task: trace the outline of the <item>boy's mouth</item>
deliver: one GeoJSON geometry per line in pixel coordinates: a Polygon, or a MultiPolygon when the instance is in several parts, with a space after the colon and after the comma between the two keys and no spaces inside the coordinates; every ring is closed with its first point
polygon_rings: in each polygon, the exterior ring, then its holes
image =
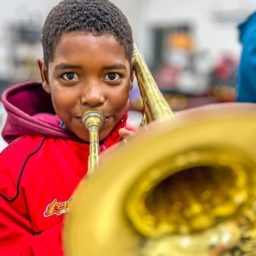
{"type": "MultiPolygon", "coordinates": [[[[106,124],[111,117],[112,116],[105,116],[105,120],[104,124],[106,124]]],[[[81,122],[82,122],[82,118],[83,117],[79,116],[74,117],[81,122]]]]}

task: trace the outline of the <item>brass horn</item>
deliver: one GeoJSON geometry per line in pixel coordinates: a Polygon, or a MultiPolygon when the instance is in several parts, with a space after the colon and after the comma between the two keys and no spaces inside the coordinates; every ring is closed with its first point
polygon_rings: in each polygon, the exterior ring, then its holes
{"type": "Polygon", "coordinates": [[[175,119],[167,119],[163,122],[154,122],[151,129],[142,132],[135,137],[126,145],[119,145],[119,149],[106,152],[103,156],[103,160],[94,175],[88,179],[81,182],[75,194],[70,213],[66,216],[63,239],[65,255],[70,256],[106,256],[201,256],[234,255],[255,255],[256,247],[255,215],[256,207],[256,165],[255,156],[256,138],[255,134],[256,124],[256,111],[254,106],[240,105],[234,105],[231,109],[226,104],[175,115],[175,119]]]}
{"type": "Polygon", "coordinates": [[[98,167],[99,161],[99,155],[100,151],[99,144],[99,131],[100,129],[103,125],[105,121],[105,117],[98,111],[94,109],[93,109],[85,111],[85,112],[82,116],[81,120],[85,127],[89,132],[89,140],[90,144],[88,162],[88,176],[91,176],[96,168],[98,167]]]}
{"type": "Polygon", "coordinates": [[[137,80],[138,80],[138,84],[142,97],[144,108],[144,113],[146,118],[146,122],[148,123],[156,120],[161,121],[159,120],[164,120],[173,116],[173,114],[168,104],[161,93],[153,77],[143,59],[135,44],[134,48],[133,59],[133,64],[137,80]]]}

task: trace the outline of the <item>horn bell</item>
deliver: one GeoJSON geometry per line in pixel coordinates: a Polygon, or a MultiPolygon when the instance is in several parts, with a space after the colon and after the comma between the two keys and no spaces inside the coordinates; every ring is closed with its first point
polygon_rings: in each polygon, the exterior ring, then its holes
{"type": "Polygon", "coordinates": [[[76,191],[70,212],[67,216],[64,227],[64,247],[65,255],[72,256],[100,256],[104,255],[119,256],[151,256],[162,255],[188,256],[225,255],[212,253],[216,251],[228,251],[238,247],[242,252],[255,249],[255,238],[256,182],[256,164],[255,160],[256,138],[256,110],[254,105],[234,104],[231,108],[224,104],[191,111],[187,111],[183,114],[176,114],[175,123],[172,119],[157,123],[152,123],[152,128],[137,135],[127,144],[118,147],[104,154],[101,164],[94,175],[89,180],[83,180],[76,191]],[[249,244],[244,242],[246,237],[249,244]]]}

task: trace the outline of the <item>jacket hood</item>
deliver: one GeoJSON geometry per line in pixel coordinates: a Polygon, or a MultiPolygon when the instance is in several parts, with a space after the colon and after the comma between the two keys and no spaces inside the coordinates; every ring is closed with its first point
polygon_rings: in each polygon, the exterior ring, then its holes
{"type": "Polygon", "coordinates": [[[6,142],[10,142],[16,138],[23,135],[39,135],[66,138],[70,138],[75,137],[75,135],[61,127],[60,122],[54,111],[50,95],[43,90],[41,83],[35,82],[26,82],[11,87],[2,94],[2,102],[7,114],[7,118],[2,131],[2,136],[6,142]]]}

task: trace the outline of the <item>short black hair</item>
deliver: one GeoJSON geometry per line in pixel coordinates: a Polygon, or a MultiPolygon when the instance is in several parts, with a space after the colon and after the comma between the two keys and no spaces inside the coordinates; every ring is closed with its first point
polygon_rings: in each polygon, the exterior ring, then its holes
{"type": "Polygon", "coordinates": [[[56,46],[62,34],[70,32],[82,31],[86,32],[90,32],[97,36],[108,33],[113,35],[122,45],[129,60],[131,63],[133,51],[133,36],[131,27],[126,17],[120,9],[111,2],[107,0],[63,0],[52,9],[47,16],[43,26],[41,39],[43,50],[43,55],[46,66],[48,66],[49,62],[53,60],[56,46]]]}

